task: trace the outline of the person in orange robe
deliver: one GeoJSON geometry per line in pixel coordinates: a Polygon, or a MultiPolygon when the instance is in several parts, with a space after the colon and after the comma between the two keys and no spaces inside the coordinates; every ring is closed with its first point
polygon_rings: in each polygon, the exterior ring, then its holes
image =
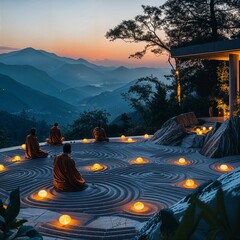
{"type": "Polygon", "coordinates": [[[54,159],[53,175],[54,177],[53,184],[56,190],[61,191],[80,191],[86,188],[86,184],[84,179],[83,179],[81,175],[76,168],[74,160],[70,158],[71,150],[71,144],[67,143],[63,145],[63,153],[60,155],[56,156],[55,161],[54,159]]]}
{"type": "Polygon", "coordinates": [[[44,158],[48,156],[48,153],[42,150],[39,145],[38,139],[36,135],[36,129],[34,128],[32,128],[29,135],[26,138],[26,140],[25,145],[26,143],[25,157],[28,158],[34,159],[35,158],[44,158]]]}
{"type": "Polygon", "coordinates": [[[106,132],[105,131],[101,126],[101,124],[97,124],[99,125],[95,128],[94,128],[93,132],[93,136],[96,142],[106,141],[109,142],[109,140],[106,136],[106,132]]]}
{"type": "Polygon", "coordinates": [[[61,131],[58,126],[58,125],[57,121],[55,124],[54,122],[54,126],[50,129],[50,134],[49,138],[46,139],[47,143],[52,146],[57,145],[61,145],[64,140],[64,138],[62,136],[61,131]]]}

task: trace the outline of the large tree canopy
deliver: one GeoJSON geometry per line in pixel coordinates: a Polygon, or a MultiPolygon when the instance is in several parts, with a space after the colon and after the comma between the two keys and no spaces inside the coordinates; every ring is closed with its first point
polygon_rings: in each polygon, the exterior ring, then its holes
{"type": "Polygon", "coordinates": [[[167,0],[165,4],[163,4],[162,9],[165,15],[165,27],[164,29],[170,43],[171,47],[175,46],[214,41],[238,37],[240,33],[240,0],[167,0]]]}
{"type": "Polygon", "coordinates": [[[124,20],[118,25],[114,28],[109,30],[106,34],[106,37],[112,41],[119,39],[129,43],[138,43],[142,42],[146,43],[145,48],[141,51],[132,54],[129,57],[142,58],[148,50],[152,51],[154,54],[159,55],[165,52],[170,52],[170,47],[166,41],[165,36],[163,33],[164,27],[164,17],[162,11],[160,7],[156,7],[146,6],[142,5],[143,10],[143,14],[135,16],[135,18],[131,20],[124,20]]]}

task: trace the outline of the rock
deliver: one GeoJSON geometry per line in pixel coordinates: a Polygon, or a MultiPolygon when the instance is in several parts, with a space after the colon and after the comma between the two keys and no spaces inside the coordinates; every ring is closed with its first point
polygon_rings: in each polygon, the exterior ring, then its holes
{"type": "Polygon", "coordinates": [[[213,158],[218,158],[226,156],[235,155],[240,155],[240,118],[238,117],[232,117],[223,123],[222,122],[221,126],[215,129],[207,135],[204,141],[204,144],[200,152],[202,155],[213,158]]]}
{"type": "Polygon", "coordinates": [[[155,143],[162,145],[166,145],[175,146],[179,145],[182,141],[182,140],[187,134],[186,129],[184,128],[189,127],[198,124],[198,120],[193,112],[191,112],[187,113],[181,114],[170,119],[165,122],[162,126],[154,135],[151,140],[155,143]]]}
{"type": "Polygon", "coordinates": [[[162,145],[165,145],[176,146],[180,144],[182,140],[186,135],[187,134],[185,128],[180,124],[175,123],[177,122],[172,121],[167,127],[163,127],[158,131],[156,132],[151,140],[155,143],[162,145]]]}
{"type": "MultiPolygon", "coordinates": [[[[225,217],[221,220],[228,222],[229,226],[237,226],[239,215],[240,201],[239,203],[240,195],[240,168],[237,168],[231,172],[221,175],[217,180],[213,181],[209,181],[198,187],[195,192],[190,195],[196,197],[208,207],[211,209],[208,216],[215,218],[218,215],[211,215],[211,212],[217,207],[221,207],[221,209],[219,212],[219,218],[223,217],[223,212],[225,211],[226,213],[225,217]],[[220,192],[222,192],[223,200],[218,201],[216,194],[218,190],[224,190],[220,192]],[[222,209],[226,209],[222,211],[222,209]]],[[[136,240],[144,239],[145,240],[162,239],[158,236],[165,236],[162,228],[162,224],[164,220],[161,213],[162,211],[151,218],[141,230],[139,234],[136,238],[136,240]]],[[[173,228],[170,226],[168,230],[175,228],[177,223],[182,221],[183,217],[191,202],[189,197],[184,197],[183,199],[169,208],[171,211],[172,216],[168,215],[169,219],[176,219],[172,221],[174,221],[173,228]]],[[[188,239],[191,240],[201,239],[204,240],[208,239],[206,233],[210,230],[212,226],[207,224],[204,219],[200,219],[200,221],[194,231],[188,239]]],[[[222,227],[219,223],[219,234],[213,239],[218,240],[226,239],[221,235],[222,227]]],[[[239,239],[239,228],[237,232],[231,232],[233,239],[239,239]]],[[[198,206],[195,213],[199,214],[201,209],[198,206]]],[[[177,239],[183,239],[181,238],[174,238],[177,239]]]]}

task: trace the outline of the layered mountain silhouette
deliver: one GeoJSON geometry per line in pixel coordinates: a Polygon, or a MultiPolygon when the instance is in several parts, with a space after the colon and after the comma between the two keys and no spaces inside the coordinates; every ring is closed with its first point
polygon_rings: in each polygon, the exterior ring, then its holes
{"type": "Polygon", "coordinates": [[[53,121],[59,119],[64,119],[65,122],[69,122],[73,120],[77,115],[77,109],[71,105],[59,99],[45,94],[41,92],[28,87],[19,83],[13,79],[5,75],[0,74],[0,110],[7,111],[11,113],[19,114],[23,109],[34,116],[36,115],[42,117],[42,119],[49,121],[53,121]]]}
{"type": "Polygon", "coordinates": [[[41,50],[37,50],[33,48],[26,48],[21,50],[10,52],[11,53],[0,54],[0,75],[1,89],[6,89],[1,91],[0,97],[1,97],[0,110],[5,110],[11,113],[20,112],[23,108],[38,114],[38,118],[52,119],[55,117],[50,114],[56,114],[67,116],[69,112],[73,112],[94,109],[106,109],[111,115],[112,119],[124,112],[130,112],[131,110],[128,104],[124,100],[121,95],[122,92],[126,92],[135,79],[152,75],[158,77],[161,81],[166,82],[164,75],[169,74],[170,70],[167,68],[146,68],[108,67],[96,65],[82,58],[74,59],[63,57],[41,50]]]}

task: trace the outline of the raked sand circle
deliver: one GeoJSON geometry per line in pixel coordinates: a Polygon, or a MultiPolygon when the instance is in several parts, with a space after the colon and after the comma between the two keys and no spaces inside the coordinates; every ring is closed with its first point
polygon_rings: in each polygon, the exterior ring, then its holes
{"type": "Polygon", "coordinates": [[[101,143],[97,144],[91,143],[86,144],[77,142],[72,144],[72,155],[78,169],[86,180],[89,186],[85,191],[68,193],[57,192],[53,187],[52,183],[53,179],[52,172],[54,156],[61,153],[62,146],[53,147],[45,146],[41,147],[51,155],[44,159],[28,160],[24,158],[24,151],[19,149],[13,150],[6,149],[0,151],[0,163],[7,168],[0,173],[0,197],[6,202],[9,192],[19,186],[21,193],[21,211],[19,216],[26,219],[32,224],[45,236],[63,239],[87,239],[91,240],[100,239],[132,239],[147,220],[162,208],[169,207],[194,190],[183,187],[184,181],[189,178],[193,179],[200,184],[210,179],[215,179],[222,173],[215,168],[220,164],[226,162],[234,168],[240,166],[240,156],[229,157],[220,159],[210,159],[200,155],[196,150],[177,147],[161,146],[148,142],[142,142],[140,138],[138,142],[128,143],[113,140],[108,143],[101,143]],[[58,222],[59,215],[68,213],[73,218],[69,226],[61,226],[58,222]],[[132,207],[138,200],[145,204],[145,210],[138,212],[132,207]],[[91,167],[95,162],[104,166],[101,171],[91,171],[91,167]],[[190,163],[183,166],[175,163],[182,156],[190,163]],[[143,164],[135,164],[131,161],[139,157],[148,161],[143,164]],[[40,198],[37,193],[44,188],[48,193],[46,198],[40,198]],[[13,163],[11,159],[16,155],[20,155],[21,161],[13,163]]]}

